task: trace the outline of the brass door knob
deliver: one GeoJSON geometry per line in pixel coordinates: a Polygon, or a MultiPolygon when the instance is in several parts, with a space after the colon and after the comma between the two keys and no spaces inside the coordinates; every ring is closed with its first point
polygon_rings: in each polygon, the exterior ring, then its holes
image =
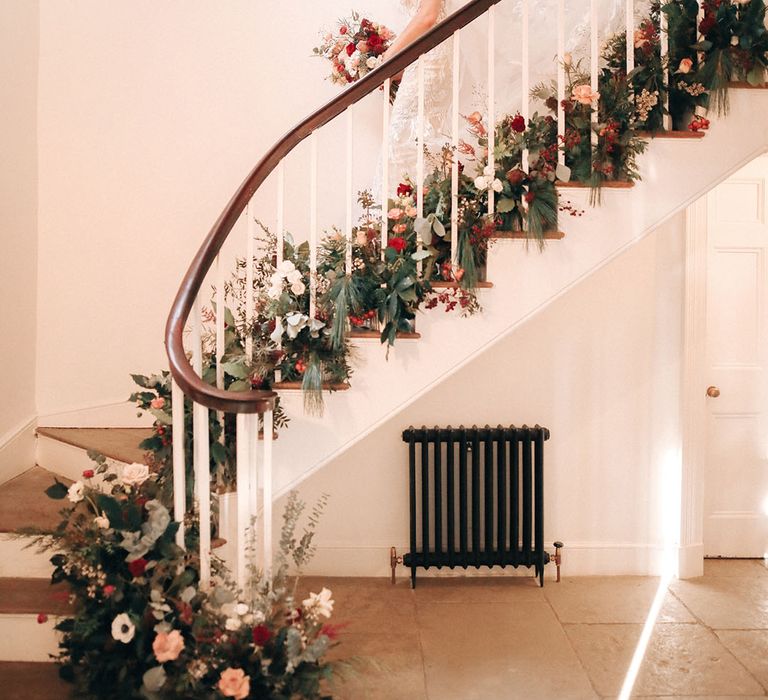
{"type": "Polygon", "coordinates": [[[709,386],[706,391],[707,396],[712,398],[716,398],[720,396],[720,391],[718,387],[714,386],[709,386]]]}

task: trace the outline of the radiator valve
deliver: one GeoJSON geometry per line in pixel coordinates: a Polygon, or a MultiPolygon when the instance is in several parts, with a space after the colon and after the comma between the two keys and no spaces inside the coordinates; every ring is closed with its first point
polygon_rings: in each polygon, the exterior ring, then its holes
{"type": "Polygon", "coordinates": [[[396,583],[396,568],[399,564],[403,564],[403,557],[398,555],[397,552],[396,547],[392,546],[390,550],[391,581],[392,586],[396,583]]]}
{"type": "Polygon", "coordinates": [[[562,558],[561,551],[563,547],[563,543],[559,541],[555,541],[553,545],[555,549],[554,561],[556,566],[556,582],[560,583],[561,579],[561,574],[560,570],[562,558]]]}

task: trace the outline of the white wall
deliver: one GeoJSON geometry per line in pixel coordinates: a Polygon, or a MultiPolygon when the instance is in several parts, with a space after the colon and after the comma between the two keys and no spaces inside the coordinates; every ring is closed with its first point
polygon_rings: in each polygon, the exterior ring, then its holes
{"type": "MultiPolygon", "coordinates": [[[[97,0],[42,0],[40,23],[40,219],[39,411],[43,416],[124,400],[132,389],[129,371],[152,371],[166,366],[162,343],[165,317],[187,264],[231,194],[257,160],[287,129],[339,91],[323,79],[329,67],[310,55],[320,29],[351,10],[347,0],[289,3],[272,0],[187,0],[112,2],[97,0]]],[[[301,235],[307,209],[306,159],[299,156],[288,163],[288,226],[301,235]]],[[[341,188],[328,177],[322,180],[320,221],[325,225],[342,224],[341,188]]],[[[367,141],[378,134],[379,102],[360,105],[356,133],[362,163],[367,141]]],[[[375,3],[375,16],[395,27],[403,22],[397,0],[375,3]]],[[[321,142],[321,156],[332,159],[340,130],[332,131],[321,142]]],[[[260,214],[267,222],[274,219],[272,194],[265,195],[269,203],[260,214]]],[[[372,176],[375,161],[360,175],[372,176]]]]}
{"type": "Polygon", "coordinates": [[[406,551],[408,539],[407,452],[400,433],[409,425],[540,424],[549,427],[552,436],[546,448],[546,541],[564,540],[568,573],[648,573],[658,570],[660,550],[664,539],[661,491],[666,475],[679,468],[683,277],[684,273],[684,217],[680,215],[545,309],[533,319],[356,445],[299,487],[302,497],[311,501],[324,491],[332,495],[328,511],[321,521],[318,554],[312,570],[328,574],[386,575],[390,545],[406,551]]]}
{"type": "Polygon", "coordinates": [[[3,247],[0,256],[0,323],[2,334],[0,344],[0,481],[34,463],[32,425],[35,415],[35,356],[37,257],[37,133],[38,23],[39,9],[37,0],[13,0],[0,3],[0,161],[0,241],[3,247]]]}

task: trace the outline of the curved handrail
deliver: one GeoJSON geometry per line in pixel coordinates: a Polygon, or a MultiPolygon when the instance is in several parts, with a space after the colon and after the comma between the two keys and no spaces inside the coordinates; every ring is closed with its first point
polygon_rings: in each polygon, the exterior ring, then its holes
{"type": "Polygon", "coordinates": [[[183,392],[197,402],[210,408],[233,413],[261,413],[273,407],[276,394],[271,391],[231,392],[220,389],[205,382],[195,373],[188,360],[183,345],[183,331],[205,277],[229,234],[253,195],[283,158],[311,134],[398,74],[424,54],[452,36],[454,32],[468,25],[502,0],[470,0],[468,3],[333,99],[289,131],[267,152],[242,183],[216,221],[190,264],[171,308],[165,330],[165,341],[171,374],[183,392]]]}

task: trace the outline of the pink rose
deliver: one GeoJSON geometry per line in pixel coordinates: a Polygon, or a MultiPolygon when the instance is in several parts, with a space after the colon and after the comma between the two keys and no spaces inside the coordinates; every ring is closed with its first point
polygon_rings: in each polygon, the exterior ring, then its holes
{"type": "Polygon", "coordinates": [[[245,675],[242,669],[229,668],[222,672],[218,685],[220,692],[226,697],[231,697],[237,700],[243,700],[248,697],[250,690],[250,677],[245,675]]]}
{"type": "Polygon", "coordinates": [[[402,209],[398,208],[391,208],[388,213],[388,217],[390,220],[397,221],[402,217],[403,213],[402,209]]]}
{"type": "Polygon", "coordinates": [[[572,93],[572,99],[583,105],[589,105],[599,99],[599,92],[593,92],[589,85],[580,85],[575,87],[572,93]]]}
{"type": "Polygon", "coordinates": [[[402,234],[406,231],[407,227],[405,224],[398,224],[393,227],[393,232],[398,234],[402,234]]]}
{"type": "Polygon", "coordinates": [[[163,408],[165,404],[165,399],[162,397],[158,397],[153,399],[150,403],[151,409],[158,409],[158,410],[163,408]]]}
{"type": "Polygon", "coordinates": [[[680,62],[678,72],[685,74],[689,73],[692,68],[693,64],[692,59],[688,58],[683,58],[680,62]]]}
{"type": "Polygon", "coordinates": [[[158,662],[161,663],[168,661],[175,661],[184,649],[184,642],[180,630],[173,630],[168,633],[159,632],[156,636],[152,645],[153,651],[158,662]]]}
{"type": "Polygon", "coordinates": [[[416,208],[417,207],[409,207],[410,208],[407,208],[405,214],[409,217],[413,218],[417,216],[418,212],[416,208]]]}

